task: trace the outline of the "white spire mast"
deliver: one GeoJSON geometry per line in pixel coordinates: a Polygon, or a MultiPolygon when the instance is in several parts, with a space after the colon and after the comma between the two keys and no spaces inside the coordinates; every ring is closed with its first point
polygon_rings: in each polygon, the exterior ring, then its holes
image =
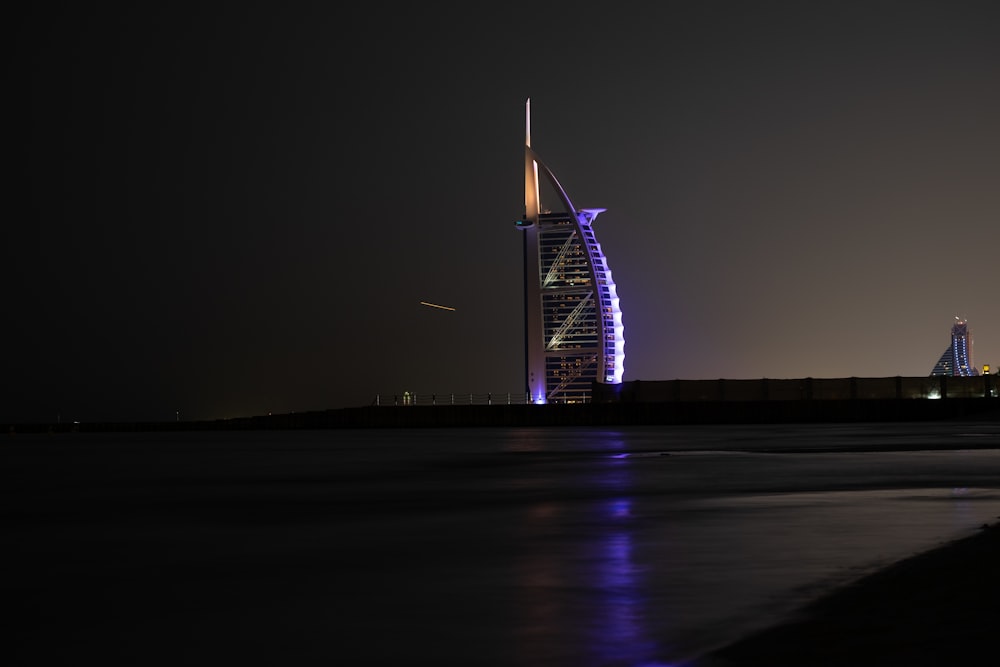
{"type": "Polygon", "coordinates": [[[526,121],[525,128],[526,126],[525,145],[529,147],[531,146],[530,138],[530,98],[528,98],[526,102],[526,121]]]}
{"type": "Polygon", "coordinates": [[[540,200],[538,178],[538,167],[533,155],[530,145],[530,98],[528,98],[525,105],[525,219],[537,223],[540,210],[540,200]]]}

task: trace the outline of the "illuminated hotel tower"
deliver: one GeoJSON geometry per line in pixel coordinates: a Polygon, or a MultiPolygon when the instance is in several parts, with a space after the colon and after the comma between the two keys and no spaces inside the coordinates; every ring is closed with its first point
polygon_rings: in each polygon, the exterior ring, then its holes
{"type": "Polygon", "coordinates": [[[516,225],[524,234],[525,343],[527,392],[533,403],[569,403],[590,401],[593,382],[620,384],[623,376],[624,342],[622,318],[615,284],[592,227],[595,219],[604,209],[576,209],[554,175],[530,147],[530,103],[526,102],[525,167],[525,215],[516,225]],[[540,172],[559,201],[554,211],[543,206],[539,189],[540,172]]]}
{"type": "Polygon", "coordinates": [[[978,370],[972,364],[972,337],[969,331],[967,322],[956,317],[957,322],[953,325],[951,333],[951,344],[942,355],[932,371],[931,376],[979,376],[978,370]]]}

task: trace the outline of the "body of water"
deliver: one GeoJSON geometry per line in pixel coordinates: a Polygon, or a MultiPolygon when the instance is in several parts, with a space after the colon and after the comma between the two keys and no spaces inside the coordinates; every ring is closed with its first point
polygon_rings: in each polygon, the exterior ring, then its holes
{"type": "Polygon", "coordinates": [[[629,666],[697,665],[698,654],[782,619],[807,600],[884,565],[965,535],[1000,516],[1000,425],[992,421],[904,424],[498,429],[361,430],[20,435],[2,441],[4,597],[17,619],[9,631],[18,664],[56,664],[96,657],[104,664],[462,665],[629,666]]]}

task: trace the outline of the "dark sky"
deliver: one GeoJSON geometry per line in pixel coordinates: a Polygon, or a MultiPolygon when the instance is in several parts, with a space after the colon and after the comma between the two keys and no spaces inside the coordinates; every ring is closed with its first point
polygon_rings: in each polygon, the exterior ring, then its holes
{"type": "Polygon", "coordinates": [[[3,241],[4,345],[1,421],[202,419],[366,405],[379,394],[523,391],[521,239],[513,223],[523,212],[523,104],[532,98],[532,144],[580,207],[606,207],[595,227],[618,286],[625,323],[626,380],[927,375],[947,345],[954,316],[967,317],[975,340],[974,362],[1000,364],[1000,6],[995,2],[748,2],[664,2],[652,10],[617,2],[592,8],[505,4],[464,10],[354,3],[208,3],[114,10],[46,5],[10,18],[7,30],[15,36],[6,100],[12,179],[3,241]],[[420,300],[454,306],[455,312],[426,308],[420,300]]]}

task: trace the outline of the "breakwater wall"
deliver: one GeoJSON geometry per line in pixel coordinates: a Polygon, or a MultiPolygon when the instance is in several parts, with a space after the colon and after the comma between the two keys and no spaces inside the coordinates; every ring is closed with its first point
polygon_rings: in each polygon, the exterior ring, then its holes
{"type": "Polygon", "coordinates": [[[372,428],[602,426],[930,421],[971,418],[1000,421],[1000,400],[997,389],[999,377],[995,376],[960,377],[880,378],[630,381],[619,385],[594,385],[593,402],[577,404],[497,404],[381,405],[203,421],[165,422],[2,425],[6,433],[148,431],[234,430],[372,428]]]}
{"type": "Polygon", "coordinates": [[[592,403],[564,405],[514,405],[374,406],[207,421],[119,423],[85,423],[59,426],[37,424],[10,426],[10,434],[29,433],[164,431],[262,430],[375,428],[523,427],[608,427],[638,425],[695,425],[927,421],[974,418],[1000,422],[1000,400],[993,398],[960,398],[945,400],[898,399],[723,401],[592,403]]]}
{"type": "Polygon", "coordinates": [[[996,375],[966,377],[937,376],[921,377],[851,377],[845,378],[745,379],[643,381],[637,380],[615,385],[594,384],[593,392],[594,402],[635,402],[646,403],[719,401],[724,402],[771,401],[801,401],[915,399],[946,399],[997,398],[1000,377],[996,375]]]}
{"type": "Polygon", "coordinates": [[[506,405],[370,407],[291,415],[277,415],[250,419],[243,423],[249,428],[337,428],[512,427],[666,425],[855,422],[927,421],[977,417],[1000,420],[1000,400],[991,398],[961,398],[946,400],[890,399],[723,401],[593,403],[562,405],[506,405]]]}

